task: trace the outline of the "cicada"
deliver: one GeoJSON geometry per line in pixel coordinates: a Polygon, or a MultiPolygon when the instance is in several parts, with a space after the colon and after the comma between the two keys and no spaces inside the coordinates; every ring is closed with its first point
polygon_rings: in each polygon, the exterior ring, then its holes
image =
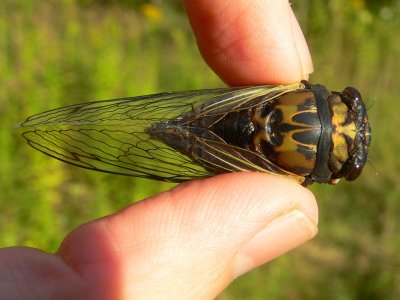
{"type": "Polygon", "coordinates": [[[323,85],[314,85],[302,80],[301,83],[279,86],[257,86],[163,93],[137,97],[91,102],[63,107],[31,116],[21,124],[23,136],[32,147],[50,156],[73,165],[97,171],[175,182],[180,182],[228,172],[254,171],[293,177],[305,186],[314,182],[334,184],[342,177],[352,181],[359,176],[366,162],[370,138],[370,127],[365,107],[360,94],[355,88],[347,87],[341,92],[329,92],[323,85]]]}

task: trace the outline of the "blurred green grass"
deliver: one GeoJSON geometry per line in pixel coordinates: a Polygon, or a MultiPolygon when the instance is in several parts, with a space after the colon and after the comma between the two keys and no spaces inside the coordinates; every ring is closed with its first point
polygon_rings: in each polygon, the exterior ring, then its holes
{"type": "MultiPolygon", "coordinates": [[[[113,212],[133,202],[169,188],[170,184],[98,173],[75,168],[49,158],[29,148],[15,130],[18,123],[29,115],[60,106],[97,99],[107,99],[165,91],[217,87],[223,85],[201,59],[186,20],[174,1],[162,2],[159,6],[148,5],[146,1],[125,1],[123,6],[114,1],[2,0],[0,7],[0,246],[27,245],[50,251],[56,250],[63,236],[78,225],[113,212]]],[[[367,104],[372,128],[372,142],[368,164],[359,180],[354,183],[340,182],[338,186],[315,185],[311,188],[319,200],[320,212],[320,232],[316,239],[283,257],[236,280],[219,298],[224,299],[375,299],[397,299],[400,295],[400,200],[400,160],[397,155],[400,144],[399,129],[400,59],[400,4],[396,1],[383,1],[371,7],[370,2],[337,0],[325,1],[314,0],[305,2],[296,1],[293,6],[308,41],[314,61],[315,74],[310,77],[312,82],[325,84],[335,91],[350,85],[359,88],[367,104]]]]}

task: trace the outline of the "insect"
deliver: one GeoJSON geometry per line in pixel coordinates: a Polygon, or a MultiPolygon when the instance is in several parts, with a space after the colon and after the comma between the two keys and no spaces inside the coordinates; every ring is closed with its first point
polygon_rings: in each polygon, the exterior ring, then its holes
{"type": "Polygon", "coordinates": [[[137,97],[85,103],[63,107],[31,116],[21,124],[23,136],[32,147],[52,157],[79,167],[105,172],[173,182],[179,182],[228,172],[247,171],[263,172],[293,177],[305,186],[315,182],[334,184],[342,177],[351,181],[359,176],[366,162],[370,139],[370,127],[365,107],[360,94],[355,88],[349,87],[340,92],[329,92],[323,85],[315,85],[303,81],[295,84],[280,86],[258,86],[164,93],[137,97]]]}

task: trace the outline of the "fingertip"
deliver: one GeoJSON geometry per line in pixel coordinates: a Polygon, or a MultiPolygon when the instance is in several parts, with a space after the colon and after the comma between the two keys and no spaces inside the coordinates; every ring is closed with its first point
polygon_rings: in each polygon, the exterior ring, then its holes
{"type": "MultiPolygon", "coordinates": [[[[221,175],[205,180],[185,184],[175,189],[176,196],[189,191],[202,196],[202,202],[198,202],[197,211],[204,211],[200,215],[210,217],[205,219],[205,227],[211,227],[213,231],[205,235],[209,243],[216,253],[225,251],[225,257],[236,256],[231,265],[227,262],[225,271],[232,269],[232,279],[293,249],[313,238],[318,233],[318,209],[316,200],[313,194],[295,181],[281,176],[257,173],[235,173],[221,175]],[[223,236],[219,235],[219,230],[229,227],[229,233],[223,236]]],[[[195,197],[190,200],[196,201],[195,197]]]]}
{"type": "Polygon", "coordinates": [[[312,71],[312,64],[304,37],[287,0],[275,1],[255,0],[250,3],[245,0],[236,1],[234,5],[230,5],[230,1],[225,0],[215,1],[185,1],[189,18],[196,36],[200,51],[208,64],[228,85],[287,84],[300,81],[308,78],[308,74],[312,71]]]}
{"type": "Polygon", "coordinates": [[[293,180],[277,176],[261,174],[254,174],[253,183],[256,186],[263,186],[263,192],[259,188],[258,196],[254,195],[247,200],[251,201],[256,200],[255,205],[259,211],[256,212],[249,208],[245,211],[249,218],[243,218],[244,222],[241,227],[248,222],[252,221],[261,226],[254,226],[248,231],[249,235],[243,239],[243,243],[236,254],[233,266],[233,279],[299,246],[313,238],[318,233],[318,208],[316,200],[313,194],[307,189],[303,187],[293,180]]]}

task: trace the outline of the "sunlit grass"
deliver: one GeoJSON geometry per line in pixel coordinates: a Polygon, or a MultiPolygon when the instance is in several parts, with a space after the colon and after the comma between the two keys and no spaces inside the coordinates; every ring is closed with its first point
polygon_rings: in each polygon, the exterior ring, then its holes
{"type": "MultiPolygon", "coordinates": [[[[24,144],[16,129],[17,124],[29,115],[64,105],[88,101],[146,94],[163,91],[217,87],[223,85],[207,67],[199,55],[185,18],[164,4],[152,11],[139,6],[97,5],[95,1],[65,1],[2,0],[0,11],[0,246],[25,245],[38,247],[47,251],[54,251],[65,234],[80,224],[111,213],[129,204],[171,187],[164,183],[105,174],[74,168],[47,157],[24,144]]],[[[392,298],[400,294],[400,258],[398,254],[400,247],[400,184],[400,162],[398,155],[400,136],[397,129],[400,125],[398,97],[400,93],[399,77],[400,71],[399,11],[394,8],[390,11],[368,10],[365,1],[330,0],[292,3],[311,47],[316,72],[311,78],[312,82],[325,84],[333,90],[341,90],[350,84],[361,91],[369,110],[372,129],[372,143],[369,158],[372,163],[367,165],[360,179],[356,183],[341,182],[336,187],[317,185],[311,187],[318,199],[320,208],[320,233],[314,241],[283,257],[238,279],[220,298],[227,299],[313,299],[323,295],[325,299],[392,298]]]]}

